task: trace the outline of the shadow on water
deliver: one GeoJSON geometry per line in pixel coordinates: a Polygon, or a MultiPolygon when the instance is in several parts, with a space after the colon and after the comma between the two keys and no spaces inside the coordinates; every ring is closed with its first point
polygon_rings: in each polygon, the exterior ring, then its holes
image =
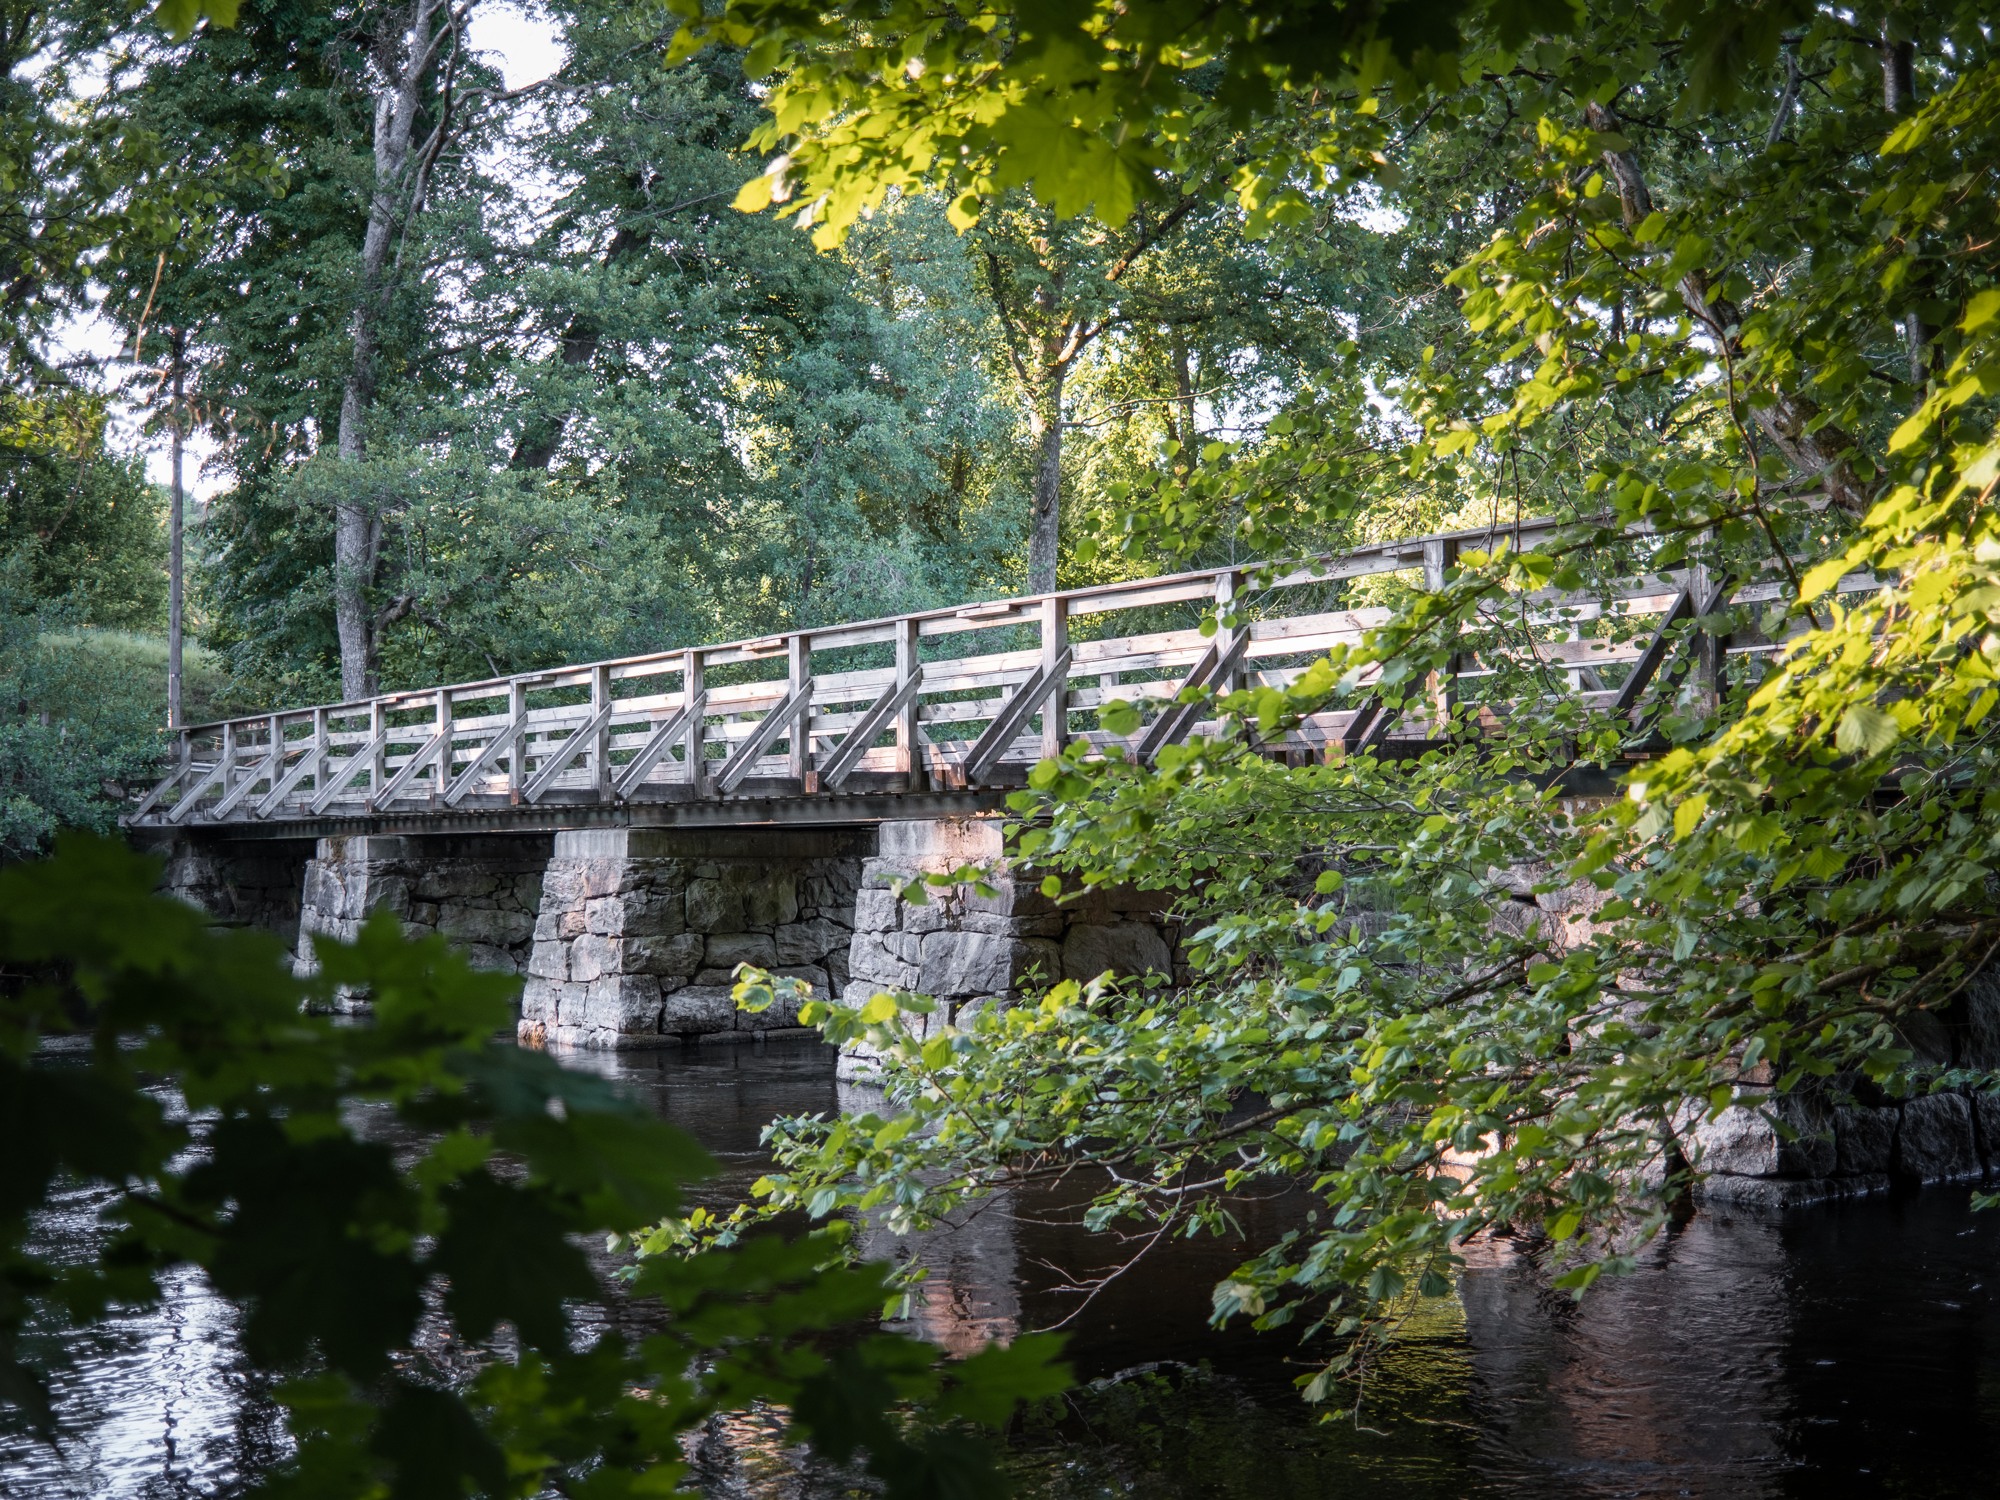
{"type": "MultiPolygon", "coordinates": [[[[1257,1500],[1597,1497],[1988,1496],[2000,1488],[2000,1214],[1972,1215],[1964,1189],[1935,1189],[1905,1197],[1831,1205],[1782,1216],[1707,1211],[1648,1251],[1637,1272],[1573,1305],[1503,1243],[1484,1248],[1462,1278],[1459,1296],[1425,1306],[1373,1373],[1360,1411],[1319,1422],[1291,1388],[1302,1352],[1286,1337],[1205,1327],[1210,1287],[1236,1263],[1241,1245],[1179,1240],[1111,1282],[1081,1311],[1063,1273],[1101,1273],[1116,1253],[1063,1223],[1061,1192],[1004,1200],[922,1244],[933,1279],[914,1328],[953,1350],[1069,1318],[1070,1356],[1084,1384],[1018,1424],[1009,1460],[1025,1492],[1058,1500],[1120,1495],[1257,1500]]],[[[191,1274],[173,1278],[162,1303],[80,1335],[41,1331],[40,1348],[69,1355],[55,1388],[71,1436],[53,1452],[0,1425],[0,1496],[161,1497],[226,1493],[285,1451],[282,1427],[266,1398],[229,1358],[235,1315],[191,1274]]],[[[774,1115],[830,1112],[859,1099],[835,1081],[825,1049],[793,1044],[577,1060],[622,1082],[715,1153],[720,1173],[693,1196],[716,1207],[737,1201],[765,1165],[758,1134],[774,1115]]],[[[776,1424],[752,1415],[714,1436],[751,1460],[731,1466],[728,1493],[788,1500],[822,1491],[777,1451],[776,1424]]],[[[82,1254],[100,1201],[70,1193],[37,1223],[46,1249],[82,1254]]],[[[1275,1231],[1293,1206],[1268,1202],[1243,1208],[1253,1237],[1275,1231]]],[[[871,1252],[906,1255],[913,1248],[877,1233],[871,1252]]]]}

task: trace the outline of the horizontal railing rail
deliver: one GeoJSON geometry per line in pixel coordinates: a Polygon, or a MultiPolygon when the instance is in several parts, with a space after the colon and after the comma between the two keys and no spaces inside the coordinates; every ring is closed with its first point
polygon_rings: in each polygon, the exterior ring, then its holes
{"type": "MultiPolygon", "coordinates": [[[[229,719],[179,730],[172,764],[126,819],[137,825],[270,824],[328,819],[657,802],[989,789],[1020,784],[1032,764],[1073,741],[1144,758],[1218,726],[1213,701],[1237,686],[1285,686],[1335,645],[1356,643],[1391,616],[1386,605],[1334,595],[1363,580],[1408,572],[1414,588],[1441,589],[1461,549],[1506,539],[1529,550],[1573,524],[1546,521],[1385,541],[1338,556],[1300,563],[1225,567],[822,627],[229,719]],[[1113,701],[1133,705],[1142,721],[1130,735],[1102,729],[1098,712],[1113,701]]],[[[1416,709],[1389,711],[1365,689],[1265,746],[1282,755],[1432,737],[1456,700],[1469,702],[1496,673],[1525,664],[1590,710],[1638,716],[1679,641],[1720,609],[1774,603],[1788,594],[1775,579],[1737,584],[1694,563],[1664,575],[1611,575],[1595,590],[1510,595],[1482,606],[1416,709]]],[[[1783,644],[1748,630],[1735,639],[1712,638],[1711,662],[1771,653],[1783,644]]],[[[1842,592],[1876,588],[1868,575],[1849,575],[1842,592]]]]}

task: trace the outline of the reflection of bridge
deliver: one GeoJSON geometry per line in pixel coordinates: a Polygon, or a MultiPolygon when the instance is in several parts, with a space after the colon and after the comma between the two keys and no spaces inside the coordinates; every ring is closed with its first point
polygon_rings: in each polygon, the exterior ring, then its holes
{"type": "MultiPolygon", "coordinates": [[[[1537,546],[1558,529],[1543,521],[1495,532],[1460,532],[1379,543],[1333,559],[1274,569],[1226,568],[919,613],[235,719],[183,730],[171,770],[127,821],[156,829],[226,826],[232,836],[549,829],[561,827],[864,823],[989,809],[1040,758],[1075,737],[1145,756],[1214,726],[1208,690],[1289,683],[1316,657],[1387,619],[1387,609],[1330,607],[1343,581],[1402,572],[1418,587],[1440,588],[1460,546],[1537,546]],[[1096,709],[1118,699],[1140,706],[1147,716],[1129,738],[1099,728],[1096,709]]],[[[1691,622],[1729,604],[1776,601],[1786,590],[1775,581],[1733,589],[1695,565],[1671,577],[1636,578],[1589,593],[1509,596],[1429,687],[1434,699],[1467,693],[1505,657],[1537,667],[1548,689],[1600,710],[1634,713],[1691,622]]],[[[1269,745],[1273,754],[1312,755],[1379,742],[1422,742],[1435,728],[1434,711],[1389,715],[1363,693],[1269,745]]],[[[1695,635],[1695,651],[1715,673],[1724,653],[1770,651],[1770,643],[1695,635]]]]}

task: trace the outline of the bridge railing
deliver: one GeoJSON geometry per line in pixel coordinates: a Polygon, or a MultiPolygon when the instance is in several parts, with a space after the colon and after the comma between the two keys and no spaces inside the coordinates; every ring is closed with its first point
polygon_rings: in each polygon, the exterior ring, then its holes
{"type": "MultiPolygon", "coordinates": [[[[1032,763],[1076,738],[1144,757],[1214,726],[1206,698],[1183,690],[1287,684],[1335,644],[1357,642],[1391,611],[1334,598],[1341,586],[1376,575],[1407,574],[1414,587],[1440,588],[1460,548],[1506,538],[1531,549],[1560,526],[1538,521],[1498,532],[1458,532],[1389,541],[1302,566],[1222,568],[805,630],[232,719],[182,730],[170,770],[127,819],[135,824],[268,823],[533,807],[992,788],[1020,784],[1032,763]],[[1118,699],[1143,710],[1137,731],[1117,736],[1098,726],[1098,710],[1118,699]]],[[[1782,583],[1711,580],[1698,564],[1666,577],[1628,577],[1592,591],[1513,596],[1468,625],[1466,648],[1431,687],[1435,710],[1390,715],[1365,697],[1315,716],[1272,750],[1286,753],[1430,736],[1438,711],[1525,649],[1545,679],[1589,708],[1629,713],[1692,618],[1785,596],[1782,583]]],[[[1716,647],[1737,656],[1770,652],[1780,645],[1752,634],[1716,647]]],[[[1855,575],[1842,590],[1871,588],[1875,580],[1855,575]]]]}

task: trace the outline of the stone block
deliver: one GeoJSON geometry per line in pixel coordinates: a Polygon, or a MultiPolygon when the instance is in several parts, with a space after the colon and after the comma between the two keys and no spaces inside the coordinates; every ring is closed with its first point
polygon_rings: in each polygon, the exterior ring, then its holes
{"type": "Polygon", "coordinates": [[[651,974],[663,977],[684,979],[693,975],[702,964],[706,940],[697,933],[681,933],[671,936],[626,937],[622,944],[622,960],[628,972],[651,974]]]}
{"type": "Polygon", "coordinates": [[[956,914],[947,903],[948,893],[941,891],[928,892],[930,898],[921,904],[903,902],[900,927],[904,934],[921,935],[956,929],[959,925],[956,914]]]}
{"type": "Polygon", "coordinates": [[[564,910],[582,905],[583,899],[582,871],[575,862],[558,859],[550,863],[541,877],[539,903],[545,910],[564,910]]]}
{"type": "Polygon", "coordinates": [[[1061,973],[1061,950],[1050,940],[1013,938],[966,932],[939,932],[923,937],[918,990],[943,998],[1007,992],[1034,967],[1051,980],[1061,973]]]}
{"type": "Polygon", "coordinates": [[[709,934],[706,941],[705,967],[732,969],[738,964],[747,963],[768,968],[778,963],[778,951],[771,934],[755,932],[709,934]]]}
{"type": "Polygon", "coordinates": [[[367,883],[366,908],[369,913],[378,910],[385,910],[400,918],[408,915],[412,905],[410,882],[400,875],[376,875],[372,871],[367,883]]]}
{"type": "Polygon", "coordinates": [[[744,905],[741,892],[726,886],[720,879],[702,878],[690,882],[686,888],[685,901],[686,924],[689,930],[702,933],[737,931],[744,927],[744,905]]]}
{"type": "Polygon", "coordinates": [[[914,965],[922,964],[925,936],[906,930],[898,933],[883,934],[881,940],[883,945],[903,963],[914,965]]]}
{"type": "Polygon", "coordinates": [[[492,898],[501,888],[501,876],[493,871],[459,861],[443,860],[421,867],[416,876],[414,894],[418,900],[437,902],[492,898]]]}
{"type": "Polygon", "coordinates": [[[580,894],[586,904],[590,899],[618,894],[637,876],[632,861],[620,858],[583,860],[580,867],[581,887],[580,894]]]}
{"type": "MultiPolygon", "coordinates": [[[[761,1012],[736,1011],[735,1023],[740,1031],[765,1031],[798,1027],[799,1001],[780,992],[769,1008],[761,1012]]],[[[786,977],[802,981],[811,987],[811,998],[827,999],[830,992],[827,976],[823,970],[801,966],[775,971],[786,977]]]]}
{"type": "Polygon", "coordinates": [[[1764,1109],[1733,1105],[1714,1119],[1698,1118],[1687,1133],[1686,1145],[1691,1162],[1703,1172],[1755,1176],[1824,1176],[1832,1174],[1837,1160],[1833,1123],[1824,1110],[1792,1098],[1773,1105],[1797,1134],[1784,1140],[1764,1109]]]}
{"type": "Polygon", "coordinates": [[[1898,1116],[1896,1109],[1854,1106],[1837,1109],[1836,1116],[1837,1171],[1844,1176],[1887,1173],[1893,1164],[1898,1116]]]}
{"type": "Polygon", "coordinates": [[[507,949],[531,939],[536,920],[525,912],[485,906],[450,905],[440,909],[437,919],[437,930],[453,943],[489,945],[507,949]]]}
{"type": "Polygon", "coordinates": [[[724,987],[686,986],[665,996],[660,1021],[660,1030],[684,1035],[733,1030],[737,1013],[731,990],[724,987]]]}
{"type": "Polygon", "coordinates": [[[1968,1100],[1973,1112],[1975,1129],[1984,1164],[1989,1173],[2000,1172],[2000,1094],[1980,1093],[1969,1096],[1968,1100]]]}
{"type": "Polygon", "coordinates": [[[479,943],[462,945],[459,950],[471,968],[486,971],[511,973],[518,972],[519,965],[514,955],[510,950],[479,943]]]}
{"type": "Polygon", "coordinates": [[[586,934],[569,945],[569,977],[574,981],[589,982],[622,973],[624,968],[621,942],[616,939],[586,934]]]}
{"type": "Polygon", "coordinates": [[[898,930],[900,924],[900,902],[893,892],[885,889],[870,889],[857,892],[854,898],[854,927],[857,932],[882,932],[898,930]]]}
{"type": "Polygon", "coordinates": [[[581,1028],[586,1025],[585,1016],[590,986],[578,983],[565,983],[561,985],[557,1000],[557,1021],[561,1026],[569,1028],[581,1028]]]}
{"type": "MultiPolygon", "coordinates": [[[[2000,972],[1989,969],[1976,975],[1967,985],[1960,1007],[1965,1023],[1961,1037],[1963,1053],[1961,1060],[1964,1066],[1985,1071],[2000,1069],[2000,972]]],[[[1996,1141],[1996,1149],[2000,1149],[2000,1141],[1996,1141]]]]}
{"type": "Polygon", "coordinates": [[[526,970],[530,976],[558,982],[568,979],[568,945],[560,941],[538,942],[533,945],[526,970]]]}
{"type": "Polygon", "coordinates": [[[1066,924],[1065,917],[1059,912],[1027,916],[1007,916],[977,911],[965,913],[959,924],[963,931],[1002,936],[1060,938],[1066,924]]]}
{"type": "Polygon", "coordinates": [[[1896,1170],[1902,1176],[1924,1182],[1965,1181],[1983,1175],[1975,1138],[1972,1111],[1964,1097],[1949,1093],[1929,1095],[1905,1102],[1896,1144],[1896,1170]]]}
{"type": "Polygon", "coordinates": [[[922,972],[918,966],[905,963],[890,950],[882,940],[885,935],[856,933],[849,950],[848,967],[854,984],[870,987],[893,988],[915,988],[922,972]]]}
{"type": "Polygon", "coordinates": [[[1164,937],[1151,923],[1127,922],[1108,925],[1080,924],[1071,927],[1062,945],[1062,977],[1086,982],[1108,971],[1120,977],[1171,972],[1172,952],[1164,937]]]}
{"type": "Polygon", "coordinates": [[[581,906],[560,912],[557,923],[557,933],[562,940],[570,940],[585,935],[588,930],[586,915],[581,906]]]}
{"type": "Polygon", "coordinates": [[[659,1033],[662,999],[659,981],[648,976],[614,975],[589,983],[584,1010],[584,1023],[593,1029],[623,1034],[659,1033]]]}
{"type": "Polygon", "coordinates": [[[596,934],[614,936],[656,935],[669,936],[685,931],[685,916],[680,894],[677,889],[646,886],[611,896],[593,898],[584,904],[586,930],[596,934]]]}
{"type": "Polygon", "coordinates": [[[773,935],[777,963],[782,964],[819,964],[830,954],[846,949],[853,936],[848,930],[823,917],[809,921],[789,923],[779,926],[773,935]]]}
{"type": "MultiPolygon", "coordinates": [[[[964,889],[962,900],[965,912],[1005,916],[1030,916],[1072,911],[1058,905],[1057,899],[1042,894],[1038,879],[1009,873],[1000,873],[989,878],[987,882],[993,894],[983,894],[969,886],[964,889]]],[[[1099,911],[1108,914],[1109,906],[1100,906],[1099,911]]]]}
{"type": "Polygon", "coordinates": [[[770,929],[797,921],[799,911],[796,874],[779,868],[768,872],[746,885],[744,892],[745,924],[751,928],[770,929]]]}
{"type": "Polygon", "coordinates": [[[557,1019],[561,985],[553,981],[532,976],[523,987],[521,1006],[521,1019],[549,1023],[557,1019]]]}

